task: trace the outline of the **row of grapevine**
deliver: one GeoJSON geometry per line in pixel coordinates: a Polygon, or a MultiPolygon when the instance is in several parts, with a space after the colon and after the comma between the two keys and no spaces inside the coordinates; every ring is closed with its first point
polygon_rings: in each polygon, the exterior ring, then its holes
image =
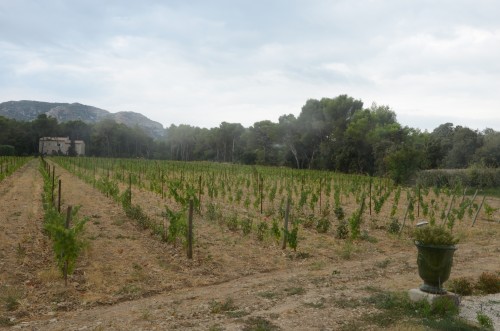
{"type": "Polygon", "coordinates": [[[28,162],[31,158],[27,157],[7,156],[0,156],[0,181],[9,176],[13,173],[18,169],[28,162]]]}
{"type": "MultiPolygon", "coordinates": [[[[44,222],[43,227],[45,232],[51,240],[55,258],[59,269],[63,276],[67,285],[68,276],[73,272],[78,258],[84,246],[84,242],[81,237],[87,218],[81,219],[77,217],[79,206],[75,207],[69,206],[66,213],[60,211],[60,202],[56,204],[54,197],[54,189],[55,175],[53,170],[51,178],[51,169],[47,162],[42,158],[40,162],[40,172],[43,178],[43,189],[42,200],[44,211],[44,222]]],[[[58,200],[60,201],[60,190],[58,200]]]]}
{"type": "Polygon", "coordinates": [[[290,199],[292,223],[307,228],[315,228],[318,233],[330,233],[333,223],[338,227],[334,230],[339,238],[344,237],[346,232],[353,238],[360,237],[363,219],[368,217],[374,222],[380,222],[379,226],[393,229],[396,224],[399,233],[421,218],[434,223],[446,224],[452,229],[456,222],[469,218],[471,225],[480,210],[480,204],[476,196],[471,198],[467,189],[459,186],[453,188],[397,187],[387,179],[356,175],[348,175],[331,172],[200,162],[183,163],[183,162],[93,158],[56,158],[57,162],[97,186],[119,187],[129,185],[155,193],[164,200],[170,220],[176,220],[176,212],[185,212],[187,197],[196,201],[197,211],[210,219],[212,214],[227,215],[228,227],[234,229],[238,223],[242,231],[264,229],[265,225],[247,225],[249,220],[263,216],[272,220],[284,219],[286,200],[290,199]]]}

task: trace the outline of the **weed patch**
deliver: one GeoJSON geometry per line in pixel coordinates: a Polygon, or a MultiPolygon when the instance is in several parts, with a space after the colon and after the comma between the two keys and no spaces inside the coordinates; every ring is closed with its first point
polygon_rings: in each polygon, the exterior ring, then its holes
{"type": "Polygon", "coordinates": [[[210,309],[211,313],[215,314],[219,314],[231,311],[234,311],[238,309],[238,308],[234,303],[233,299],[229,298],[223,302],[215,301],[215,300],[210,303],[210,309]]]}
{"type": "Polygon", "coordinates": [[[492,273],[484,272],[480,275],[480,276],[475,287],[479,290],[484,293],[489,294],[499,293],[500,291],[500,275],[492,273]]]}
{"type": "Polygon", "coordinates": [[[458,317],[458,309],[452,299],[446,297],[434,301],[432,305],[425,300],[414,302],[409,299],[406,293],[375,291],[372,295],[363,301],[364,303],[372,305],[380,311],[376,314],[365,317],[366,321],[374,324],[380,327],[388,327],[405,320],[407,324],[422,325],[428,328],[439,330],[479,330],[458,317]]]}
{"type": "Polygon", "coordinates": [[[286,287],[285,292],[288,296],[297,295],[301,295],[305,293],[306,292],[304,288],[300,287],[290,287],[292,288],[287,288],[286,287]]]}
{"type": "Polygon", "coordinates": [[[268,331],[279,330],[279,327],[275,325],[271,322],[262,317],[254,317],[247,319],[243,328],[243,331],[268,331]]]}
{"type": "Polygon", "coordinates": [[[467,296],[472,294],[473,292],[473,285],[471,281],[467,278],[465,277],[460,277],[462,278],[453,279],[448,282],[448,289],[452,292],[463,296],[467,296]]]}

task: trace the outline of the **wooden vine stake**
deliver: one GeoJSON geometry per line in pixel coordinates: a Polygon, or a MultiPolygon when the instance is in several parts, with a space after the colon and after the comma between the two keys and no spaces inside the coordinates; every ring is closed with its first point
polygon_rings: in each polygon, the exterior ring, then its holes
{"type": "MultiPolygon", "coordinates": [[[[55,181],[55,165],[53,166],[52,177],[52,183],[51,198],[52,206],[54,206],[54,197],[55,181]]],[[[50,173],[50,165],[49,167],[49,175],[50,173]]]]}
{"type": "Polygon", "coordinates": [[[202,177],[200,174],[198,184],[199,184],[198,197],[198,213],[201,214],[201,206],[202,190],[202,177]]]}
{"type": "Polygon", "coordinates": [[[405,225],[405,223],[409,210],[411,202],[412,204],[411,200],[410,200],[406,209],[402,224],[400,230],[399,234],[400,236],[402,232],[405,225]]]}
{"type": "Polygon", "coordinates": [[[320,178],[319,185],[319,210],[321,214],[322,211],[322,178],[320,178]]]}
{"type": "Polygon", "coordinates": [[[464,190],[460,204],[461,206],[463,202],[464,202],[467,190],[468,190],[467,186],[464,190]]]}
{"type": "Polygon", "coordinates": [[[285,213],[284,224],[284,231],[283,236],[282,249],[286,249],[287,240],[288,234],[288,224],[289,220],[290,204],[291,201],[290,197],[288,197],[287,202],[285,213]]]}
{"type": "Polygon", "coordinates": [[[479,207],[476,213],[471,226],[473,227],[475,224],[476,220],[483,205],[486,198],[486,196],[483,196],[483,198],[479,207]]]}
{"type": "Polygon", "coordinates": [[[60,214],[61,210],[61,187],[62,183],[60,178],[58,181],[58,211],[60,214]]]}
{"type": "Polygon", "coordinates": [[[372,179],[370,176],[369,185],[369,214],[371,217],[372,213],[372,179]]]}
{"type": "Polygon", "coordinates": [[[420,185],[418,185],[417,188],[417,217],[420,217],[420,200],[421,198],[420,193],[421,195],[420,190],[420,185]]]}
{"type": "Polygon", "coordinates": [[[447,212],[445,217],[442,223],[443,226],[445,223],[449,218],[448,218],[450,213],[452,209],[455,198],[455,195],[453,195],[447,212]]]}
{"type": "Polygon", "coordinates": [[[160,175],[161,173],[160,177],[161,183],[161,198],[164,199],[164,179],[163,170],[161,170],[160,175]]]}
{"type": "Polygon", "coordinates": [[[478,192],[478,189],[476,189],[474,194],[473,197],[470,202],[470,206],[472,206],[474,202],[478,192]]]}
{"type": "Polygon", "coordinates": [[[264,177],[260,176],[259,186],[260,196],[260,214],[263,214],[263,178],[264,177]]]}
{"type": "MultiPolygon", "coordinates": [[[[67,211],[65,227],[68,230],[70,227],[71,218],[72,210],[72,206],[68,206],[67,211]]],[[[64,275],[65,285],[67,288],[68,269],[68,257],[66,257],[63,273],[64,275]]]]}
{"type": "Polygon", "coordinates": [[[193,251],[193,206],[194,204],[192,198],[189,202],[188,224],[188,248],[187,255],[188,259],[192,259],[193,251]]]}
{"type": "Polygon", "coordinates": [[[129,206],[132,207],[132,177],[130,172],[129,175],[129,194],[128,198],[129,206]]]}

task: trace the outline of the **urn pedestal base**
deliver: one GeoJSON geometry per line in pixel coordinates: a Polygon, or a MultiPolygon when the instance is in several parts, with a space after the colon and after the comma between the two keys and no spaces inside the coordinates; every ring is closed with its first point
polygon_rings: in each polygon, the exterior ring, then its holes
{"type": "Polygon", "coordinates": [[[460,305],[460,297],[456,294],[451,292],[447,292],[443,294],[436,294],[428,293],[423,291],[418,288],[419,289],[412,289],[408,291],[409,297],[411,301],[417,302],[425,299],[426,300],[432,305],[434,301],[439,300],[443,298],[446,298],[453,302],[457,307],[460,305]]]}

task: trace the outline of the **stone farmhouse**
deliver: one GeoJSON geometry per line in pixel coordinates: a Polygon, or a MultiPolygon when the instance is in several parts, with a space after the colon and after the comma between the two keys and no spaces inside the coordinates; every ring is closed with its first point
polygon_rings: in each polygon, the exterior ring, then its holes
{"type": "MultiPolygon", "coordinates": [[[[67,137],[42,137],[39,141],[39,153],[43,155],[68,155],[71,145],[71,140],[67,137]]],[[[84,141],[80,140],[75,140],[74,143],[76,155],[81,156],[85,155],[85,145],[84,141]]]]}

